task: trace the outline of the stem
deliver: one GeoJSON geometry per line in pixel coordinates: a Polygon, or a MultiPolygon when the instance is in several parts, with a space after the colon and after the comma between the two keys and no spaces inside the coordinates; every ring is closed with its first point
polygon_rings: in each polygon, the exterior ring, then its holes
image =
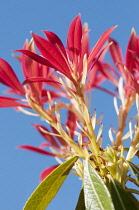
{"type": "Polygon", "coordinates": [[[89,139],[92,145],[93,153],[97,156],[99,153],[99,145],[98,145],[96,136],[93,129],[92,124],[91,122],[86,122],[89,135],[89,139]]]}
{"type": "Polygon", "coordinates": [[[129,181],[130,181],[135,184],[135,185],[139,187],[139,185],[136,180],[131,177],[129,177],[129,181]]]}
{"type": "Polygon", "coordinates": [[[99,144],[97,142],[97,138],[95,134],[94,129],[93,129],[91,120],[88,108],[87,107],[83,96],[84,92],[85,91],[81,88],[80,87],[80,83],[79,83],[76,89],[77,89],[78,97],[78,106],[81,111],[83,117],[88,131],[89,141],[90,139],[90,144],[88,145],[91,151],[93,152],[97,159],[99,158],[97,157],[100,151],[99,148],[99,144]]]}
{"type": "Polygon", "coordinates": [[[125,190],[128,192],[134,193],[139,195],[139,191],[134,189],[129,188],[125,190]]]}
{"type": "Polygon", "coordinates": [[[120,125],[118,129],[116,137],[116,142],[115,140],[114,146],[119,147],[122,143],[122,138],[126,123],[126,120],[128,113],[132,106],[134,101],[135,101],[135,95],[131,95],[133,96],[130,96],[130,98],[127,98],[125,102],[125,105],[124,105],[122,113],[120,117],[122,118],[118,120],[120,120],[120,125]]]}
{"type": "Polygon", "coordinates": [[[139,128],[138,128],[133,140],[130,147],[127,155],[126,160],[131,161],[134,156],[138,150],[139,149],[135,146],[139,143],[139,128]]]}
{"type": "Polygon", "coordinates": [[[67,143],[68,144],[75,150],[80,157],[85,158],[84,155],[84,154],[81,148],[72,140],[62,128],[62,125],[61,127],[59,122],[58,124],[43,108],[39,106],[35,100],[32,100],[27,94],[26,98],[27,97],[28,102],[34,111],[36,112],[44,119],[48,122],[49,122],[49,124],[57,130],[61,136],[67,143]]]}

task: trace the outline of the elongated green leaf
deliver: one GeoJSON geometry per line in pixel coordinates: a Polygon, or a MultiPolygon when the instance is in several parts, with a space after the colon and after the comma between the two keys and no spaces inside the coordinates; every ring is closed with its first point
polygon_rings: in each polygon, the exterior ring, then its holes
{"type": "Polygon", "coordinates": [[[73,157],[62,164],[57,168],[49,175],[46,178],[36,189],[30,197],[26,203],[24,207],[24,210],[45,210],[48,205],[50,202],[54,197],[60,188],[62,184],[66,178],[74,164],[74,162],[79,158],[75,156],[73,157]]]}
{"type": "Polygon", "coordinates": [[[130,192],[127,192],[128,196],[131,198],[135,205],[136,205],[137,209],[139,209],[139,202],[135,196],[130,192]]]}
{"type": "Polygon", "coordinates": [[[83,187],[80,192],[79,199],[78,197],[78,202],[76,206],[76,209],[74,210],[86,210],[85,206],[84,197],[84,192],[83,187]]]}
{"type": "Polygon", "coordinates": [[[84,188],[85,202],[86,210],[114,210],[114,208],[110,194],[106,186],[101,178],[97,173],[94,168],[93,168],[88,160],[85,161],[84,176],[84,188]]]}
{"type": "Polygon", "coordinates": [[[138,167],[134,164],[131,162],[127,161],[128,164],[132,172],[136,178],[138,185],[139,183],[139,167],[138,167]]]}
{"type": "Polygon", "coordinates": [[[127,193],[118,182],[119,181],[117,181],[113,179],[111,179],[110,184],[110,190],[112,198],[114,204],[115,210],[137,210],[137,208],[134,203],[132,199],[129,197],[127,193]]]}

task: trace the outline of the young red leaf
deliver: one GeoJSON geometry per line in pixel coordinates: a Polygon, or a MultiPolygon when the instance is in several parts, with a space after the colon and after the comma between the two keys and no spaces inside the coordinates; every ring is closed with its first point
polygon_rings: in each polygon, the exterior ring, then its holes
{"type": "Polygon", "coordinates": [[[114,84],[117,86],[118,86],[118,82],[115,77],[116,76],[111,73],[113,72],[108,71],[111,69],[108,68],[107,64],[99,62],[99,67],[102,74],[104,74],[104,76],[114,84]]]}
{"type": "Polygon", "coordinates": [[[8,97],[0,96],[0,107],[21,107],[30,108],[30,106],[28,105],[26,105],[15,101],[17,100],[22,102],[22,100],[16,98],[12,98],[8,97]]]}
{"type": "Polygon", "coordinates": [[[43,31],[47,37],[50,42],[54,45],[55,45],[55,46],[60,53],[64,55],[63,56],[67,59],[66,51],[62,42],[57,35],[50,31],[43,31]]]}
{"type": "Polygon", "coordinates": [[[17,146],[18,149],[22,149],[31,150],[29,151],[35,152],[46,155],[51,156],[55,156],[55,155],[42,149],[32,146],[28,145],[20,145],[22,146],[17,146]]]}
{"type": "Polygon", "coordinates": [[[42,92],[42,101],[46,102],[50,99],[48,99],[48,94],[47,93],[48,91],[51,97],[51,99],[62,97],[66,97],[68,96],[64,93],[56,91],[58,92],[55,91],[47,90],[44,89],[42,92]]]}
{"type": "Polygon", "coordinates": [[[101,72],[100,74],[99,63],[98,61],[97,61],[94,66],[93,69],[94,70],[91,70],[88,78],[88,82],[86,84],[86,88],[85,86],[86,90],[90,90],[90,88],[92,88],[99,85],[99,84],[103,82],[106,78],[101,72]]]}
{"type": "Polygon", "coordinates": [[[42,148],[40,149],[48,147],[52,146],[48,143],[43,142],[43,144],[42,142],[39,146],[39,148],[42,148]]]}
{"type": "Polygon", "coordinates": [[[52,83],[62,84],[59,82],[55,81],[51,79],[48,79],[40,77],[31,77],[27,79],[21,84],[23,85],[36,82],[41,82],[50,83],[54,84],[52,83]]]}
{"type": "Polygon", "coordinates": [[[73,112],[69,110],[68,112],[68,116],[66,125],[67,125],[70,131],[71,137],[73,140],[74,136],[74,132],[77,126],[76,125],[76,116],[73,112]]]}
{"type": "Polygon", "coordinates": [[[110,54],[112,58],[114,63],[117,67],[122,75],[125,80],[126,78],[126,73],[122,65],[120,64],[124,63],[123,57],[120,46],[114,39],[110,38],[109,37],[109,42],[113,42],[112,43],[109,48],[110,54]]]}
{"type": "Polygon", "coordinates": [[[113,42],[112,43],[109,48],[110,53],[112,57],[113,61],[116,66],[120,63],[123,63],[123,57],[120,46],[115,40],[110,37],[109,38],[109,42],[113,42]]]}
{"type": "Polygon", "coordinates": [[[78,70],[77,70],[80,76],[80,80],[82,78],[83,64],[83,60],[86,53],[88,59],[89,49],[89,43],[88,30],[84,32],[83,33],[81,43],[81,49],[80,58],[80,62],[78,64],[78,70]]]}
{"type": "Polygon", "coordinates": [[[135,30],[132,30],[130,39],[129,40],[126,52],[126,66],[128,70],[132,73],[133,73],[133,69],[135,68],[135,64],[134,59],[130,51],[135,51],[136,53],[137,47],[137,39],[135,30]]]}
{"type": "Polygon", "coordinates": [[[32,52],[28,50],[13,50],[13,51],[22,53],[28,56],[34,60],[35,61],[42,64],[43,65],[48,66],[54,68],[54,66],[43,57],[32,52]]]}
{"type": "Polygon", "coordinates": [[[12,68],[6,61],[1,58],[0,59],[0,81],[4,84],[8,86],[14,90],[19,92],[20,94],[24,94],[24,90],[17,77],[12,68]]]}
{"type": "Polygon", "coordinates": [[[112,32],[117,26],[113,26],[115,27],[112,27],[104,32],[101,36],[100,38],[92,50],[89,56],[88,60],[88,64],[90,64],[90,63],[96,56],[100,51],[103,45],[106,41],[112,32]]]}
{"type": "Polygon", "coordinates": [[[65,58],[63,56],[57,49],[53,44],[39,36],[33,33],[32,34],[33,38],[35,43],[37,47],[41,53],[47,60],[50,63],[54,66],[56,70],[57,70],[63,74],[69,77],[70,76],[69,72],[70,72],[69,66],[67,65],[67,61],[65,61],[65,58]]]}
{"type": "Polygon", "coordinates": [[[79,14],[72,22],[70,25],[68,33],[67,41],[68,49],[70,50],[72,57],[72,58],[76,64],[77,60],[77,56],[80,55],[81,46],[82,30],[82,26],[80,16],[79,14]]]}

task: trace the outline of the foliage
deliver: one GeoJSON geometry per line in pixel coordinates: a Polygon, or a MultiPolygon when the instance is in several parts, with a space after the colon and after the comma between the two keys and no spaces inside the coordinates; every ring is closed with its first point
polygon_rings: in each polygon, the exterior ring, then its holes
{"type": "Polygon", "coordinates": [[[59,162],[56,165],[46,169],[42,172],[40,177],[41,183],[33,193],[24,206],[24,210],[44,210],[57,193],[67,176],[70,172],[79,177],[82,181],[82,187],[77,205],[76,210],[121,209],[125,210],[135,209],[139,209],[139,201],[137,200],[139,181],[139,171],[138,164],[135,164],[134,157],[139,155],[139,85],[138,81],[139,75],[139,39],[133,29],[127,47],[125,59],[123,59],[122,51],[118,43],[109,36],[116,27],[116,26],[109,29],[104,32],[94,47],[90,50],[89,43],[89,32],[87,24],[82,25],[80,14],[71,23],[68,31],[67,40],[67,45],[65,48],[59,37],[51,31],[43,31],[46,37],[45,39],[33,33],[31,42],[26,41],[22,50],[14,50],[21,53],[21,56],[14,56],[21,62],[23,73],[25,80],[21,84],[10,65],[4,60],[0,58],[0,82],[9,87],[8,93],[16,95],[15,97],[0,96],[0,107],[14,107],[18,110],[26,114],[43,118],[48,126],[34,124],[35,128],[45,140],[38,148],[30,145],[22,145],[17,147],[53,157],[59,162]],[[106,92],[114,97],[114,105],[117,115],[117,130],[111,127],[109,131],[109,137],[112,144],[103,149],[102,145],[102,139],[103,130],[102,117],[97,118],[96,110],[92,113],[91,108],[91,94],[96,88],[106,92]],[[128,122],[127,118],[134,103],[136,106],[136,114],[128,122]],[[114,66],[104,60],[105,55],[108,50],[114,63],[114,66]],[[113,85],[113,90],[108,90],[102,86],[104,81],[110,81],[113,85]],[[63,124],[62,111],[63,109],[67,111],[67,118],[63,124]],[[128,182],[132,183],[133,188],[128,187],[128,182]],[[34,45],[35,44],[40,54],[37,54],[34,45]]]}

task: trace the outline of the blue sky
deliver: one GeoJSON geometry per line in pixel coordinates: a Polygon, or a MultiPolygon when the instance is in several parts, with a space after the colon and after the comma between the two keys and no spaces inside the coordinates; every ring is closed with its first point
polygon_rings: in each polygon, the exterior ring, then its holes
{"type": "MultiPolygon", "coordinates": [[[[0,12],[0,56],[9,62],[22,82],[23,78],[21,72],[21,67],[17,61],[11,56],[12,54],[11,50],[17,49],[21,49],[26,38],[31,39],[30,30],[40,35],[42,34],[41,30],[49,30],[55,32],[62,40],[65,44],[68,27],[73,18],[81,12],[82,22],[88,22],[90,30],[91,30],[90,35],[91,46],[93,46],[101,34],[107,29],[118,24],[118,28],[111,35],[119,41],[124,51],[125,50],[132,26],[136,29],[137,34],[139,34],[139,11],[138,13],[139,4],[139,0],[130,1],[128,0],[119,1],[103,0],[76,0],[72,1],[58,0],[51,1],[43,0],[39,1],[27,0],[14,0],[10,1],[6,0],[1,3],[0,12]]],[[[16,112],[11,108],[0,109],[1,122],[0,120],[0,166],[1,170],[0,175],[0,209],[5,210],[18,210],[22,209],[24,204],[39,182],[39,175],[42,170],[55,163],[54,159],[30,152],[16,149],[16,145],[29,144],[38,146],[43,140],[32,126],[31,123],[41,123],[41,121],[34,117],[27,116],[19,112],[16,112]]],[[[63,209],[70,210],[74,209],[81,185],[81,181],[77,177],[69,176],[59,193],[47,209],[52,210],[56,209],[59,210],[63,209]]],[[[108,129],[113,122],[115,115],[112,103],[113,99],[109,96],[101,93],[97,91],[94,95],[94,99],[93,108],[97,108],[98,113],[103,113],[108,116],[104,118],[105,125],[104,138],[107,135],[108,129]]],[[[1,85],[0,86],[1,95],[6,88],[1,85]]]]}

